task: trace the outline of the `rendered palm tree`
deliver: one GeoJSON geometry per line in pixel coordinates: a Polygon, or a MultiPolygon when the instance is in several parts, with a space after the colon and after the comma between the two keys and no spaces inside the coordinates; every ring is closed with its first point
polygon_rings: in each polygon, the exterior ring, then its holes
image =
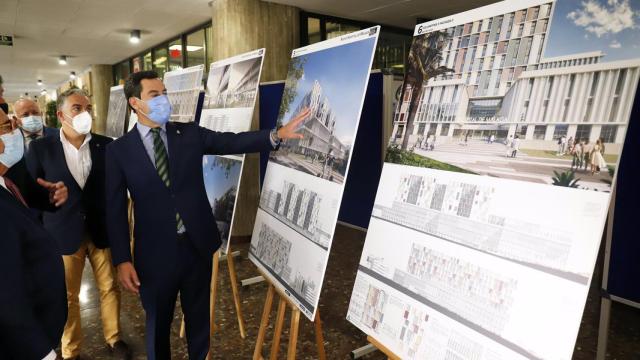
{"type": "Polygon", "coordinates": [[[409,147],[409,139],[410,135],[413,131],[415,117],[420,99],[422,94],[423,85],[430,79],[454,70],[440,65],[442,58],[442,50],[449,37],[447,33],[443,31],[434,31],[415,38],[411,46],[408,58],[408,68],[400,100],[402,101],[408,88],[413,90],[409,106],[408,112],[406,129],[401,148],[406,151],[409,147]]]}

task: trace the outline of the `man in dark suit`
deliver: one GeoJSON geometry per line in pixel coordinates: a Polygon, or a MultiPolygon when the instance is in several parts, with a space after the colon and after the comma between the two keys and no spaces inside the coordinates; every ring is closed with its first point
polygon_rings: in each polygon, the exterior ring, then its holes
{"type": "MultiPolygon", "coordinates": [[[[3,278],[3,289],[0,294],[0,358],[11,360],[48,360],[57,359],[53,349],[57,347],[66,319],[67,312],[63,265],[55,242],[29,210],[23,196],[18,188],[10,179],[5,177],[7,172],[21,157],[22,145],[20,132],[4,113],[0,112],[0,228],[2,236],[0,243],[0,272],[3,278]]],[[[51,201],[56,196],[52,192],[51,201]]]]}
{"type": "Polygon", "coordinates": [[[42,178],[49,181],[61,181],[68,185],[69,199],[59,210],[53,213],[47,212],[43,213],[43,225],[57,241],[62,253],[64,262],[69,314],[62,339],[62,354],[64,359],[75,359],[80,355],[82,338],[79,301],[79,294],[86,257],[90,261],[100,295],[100,305],[103,330],[106,342],[118,359],[128,359],[130,356],[128,347],[121,338],[120,323],[120,298],[106,232],[105,175],[105,155],[106,147],[112,140],[107,137],[91,133],[91,103],[85,92],[79,89],[70,89],[57,97],[57,114],[62,126],[59,136],[44,137],[33,142],[27,155],[27,166],[33,178],[42,178]]]}
{"type": "Polygon", "coordinates": [[[146,350],[149,359],[170,359],[169,335],[176,300],[179,292],[185,319],[189,359],[205,359],[209,350],[209,303],[212,255],[219,248],[221,241],[206,193],[202,173],[202,160],[204,154],[235,154],[276,149],[280,139],[301,138],[294,130],[307,115],[308,111],[300,118],[277,130],[242,133],[238,134],[213,132],[193,124],[168,123],[171,110],[164,85],[154,71],[133,73],[125,83],[125,93],[129,106],[138,116],[138,123],[132,130],[107,147],[107,222],[114,263],[118,266],[118,279],[125,288],[139,294],[146,314],[146,350]],[[134,268],[129,241],[129,225],[127,219],[127,189],[133,199],[135,224],[134,268]]]}
{"type": "Polygon", "coordinates": [[[31,142],[37,139],[50,136],[59,136],[59,130],[56,128],[52,128],[44,126],[44,122],[42,117],[42,113],[37,103],[29,98],[24,98],[15,102],[13,107],[14,111],[14,119],[19,127],[24,137],[25,154],[28,152],[31,142]]]}

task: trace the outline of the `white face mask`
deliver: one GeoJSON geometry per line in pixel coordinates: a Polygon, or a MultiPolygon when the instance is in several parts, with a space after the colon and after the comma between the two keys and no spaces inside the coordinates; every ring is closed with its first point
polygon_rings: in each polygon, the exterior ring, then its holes
{"type": "MultiPolygon", "coordinates": [[[[72,118],[72,127],[79,135],[84,135],[88,134],[91,130],[92,124],[92,118],[90,114],[86,111],[85,111],[73,117],[72,118]]],[[[69,115],[65,114],[69,117],[69,115]]]]}
{"type": "Polygon", "coordinates": [[[0,155],[0,163],[4,164],[8,168],[10,168],[22,159],[24,152],[24,148],[23,137],[19,130],[16,129],[10,133],[0,135],[0,139],[4,145],[4,151],[0,155]]]}
{"type": "Polygon", "coordinates": [[[26,131],[31,133],[35,133],[40,131],[43,127],[43,124],[42,117],[37,115],[31,115],[33,116],[29,116],[22,118],[21,123],[22,123],[21,128],[26,131]]]}

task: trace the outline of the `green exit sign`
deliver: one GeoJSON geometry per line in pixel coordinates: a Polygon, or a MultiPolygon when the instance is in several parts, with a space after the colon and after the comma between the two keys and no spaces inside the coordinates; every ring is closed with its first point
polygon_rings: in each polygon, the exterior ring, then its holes
{"type": "Polygon", "coordinates": [[[13,36],[7,35],[0,35],[0,46],[13,46],[13,36]]]}

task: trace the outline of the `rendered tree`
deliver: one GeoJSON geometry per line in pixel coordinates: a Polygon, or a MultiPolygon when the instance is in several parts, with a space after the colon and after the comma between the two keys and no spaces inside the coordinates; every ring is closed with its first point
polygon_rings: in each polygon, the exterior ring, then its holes
{"type": "Polygon", "coordinates": [[[414,38],[408,57],[408,68],[400,100],[401,105],[408,87],[413,90],[409,106],[405,134],[401,148],[406,151],[409,147],[409,139],[414,127],[415,117],[424,86],[430,79],[449,72],[454,71],[444,66],[440,66],[442,59],[442,50],[449,37],[447,33],[443,31],[435,31],[414,38]]]}
{"type": "Polygon", "coordinates": [[[288,75],[286,81],[278,116],[277,122],[277,126],[283,126],[284,116],[289,110],[296,95],[298,81],[304,74],[304,66],[307,60],[305,57],[296,57],[291,59],[289,64],[288,75]]]}

